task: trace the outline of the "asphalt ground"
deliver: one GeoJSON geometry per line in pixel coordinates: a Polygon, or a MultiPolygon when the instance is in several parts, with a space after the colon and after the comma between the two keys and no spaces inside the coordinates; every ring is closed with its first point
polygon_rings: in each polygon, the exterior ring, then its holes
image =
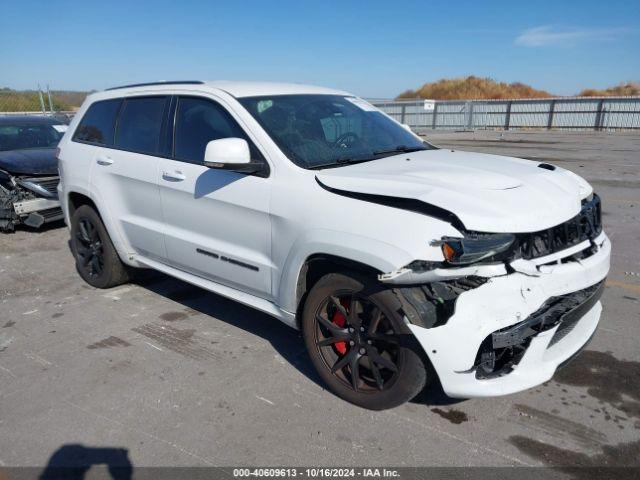
{"type": "Polygon", "coordinates": [[[97,290],[85,285],[75,271],[68,245],[68,232],[61,223],[36,232],[25,228],[0,237],[0,466],[43,466],[83,455],[95,463],[130,461],[133,466],[285,466],[443,466],[640,465],[640,199],[640,134],[479,132],[427,134],[427,138],[439,145],[455,149],[496,153],[549,161],[588,178],[602,198],[605,228],[613,243],[612,267],[603,298],[604,311],[600,327],[588,348],[549,383],[519,394],[490,399],[452,400],[437,392],[425,392],[413,401],[390,411],[372,412],[348,404],[326,390],[314,372],[299,333],[264,314],[160,274],[145,275],[135,283],[108,290],[97,290]]]}

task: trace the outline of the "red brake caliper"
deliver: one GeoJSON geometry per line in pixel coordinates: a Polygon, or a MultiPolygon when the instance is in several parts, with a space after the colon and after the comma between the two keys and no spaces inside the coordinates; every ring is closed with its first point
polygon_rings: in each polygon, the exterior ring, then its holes
{"type": "MultiPolygon", "coordinates": [[[[344,315],[337,309],[333,316],[332,321],[333,323],[342,328],[344,328],[346,324],[346,319],[344,315]]],[[[346,353],[348,346],[346,341],[341,341],[334,344],[336,350],[340,355],[344,355],[346,353]]],[[[340,302],[345,309],[348,310],[350,303],[347,299],[341,299],[340,302]]]]}

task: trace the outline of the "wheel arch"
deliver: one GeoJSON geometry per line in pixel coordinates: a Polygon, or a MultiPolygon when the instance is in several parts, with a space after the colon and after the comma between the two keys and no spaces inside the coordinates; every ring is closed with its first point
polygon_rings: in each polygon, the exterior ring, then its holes
{"type": "Polygon", "coordinates": [[[296,314],[302,305],[305,295],[320,277],[327,273],[353,271],[376,278],[378,274],[392,270],[411,261],[411,255],[395,246],[369,238],[333,231],[317,230],[309,232],[295,242],[289,251],[279,280],[277,300],[280,307],[284,310],[296,314]]]}
{"type": "Polygon", "coordinates": [[[94,209],[102,221],[117,252],[124,263],[133,266],[138,266],[130,261],[127,254],[128,250],[119,233],[117,228],[112,224],[108,210],[101,208],[101,203],[99,198],[92,192],[75,189],[65,192],[64,200],[66,204],[65,213],[67,221],[67,225],[71,227],[71,219],[74,213],[80,206],[85,205],[89,206],[94,209]]]}
{"type": "Polygon", "coordinates": [[[372,266],[352,259],[331,254],[321,253],[316,253],[309,256],[305,261],[301,267],[296,285],[296,323],[299,328],[300,324],[300,317],[307,296],[312,287],[324,276],[330,273],[347,272],[356,272],[368,277],[375,278],[382,272],[376,268],[372,266]]]}
{"type": "Polygon", "coordinates": [[[67,205],[69,221],[72,218],[75,212],[79,207],[83,205],[87,205],[93,208],[100,217],[100,212],[96,204],[88,195],[74,191],[72,191],[67,194],[67,205]]]}

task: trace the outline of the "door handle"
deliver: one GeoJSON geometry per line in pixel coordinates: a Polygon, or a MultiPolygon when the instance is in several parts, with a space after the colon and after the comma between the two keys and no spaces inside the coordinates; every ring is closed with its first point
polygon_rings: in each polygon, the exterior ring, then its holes
{"type": "Polygon", "coordinates": [[[162,175],[163,179],[167,180],[168,181],[182,181],[186,179],[186,177],[183,173],[179,171],[175,171],[171,172],[163,171],[162,175]]]}
{"type": "Polygon", "coordinates": [[[113,159],[112,159],[109,157],[103,156],[101,156],[97,158],[96,161],[99,165],[107,166],[113,164],[113,159]]]}

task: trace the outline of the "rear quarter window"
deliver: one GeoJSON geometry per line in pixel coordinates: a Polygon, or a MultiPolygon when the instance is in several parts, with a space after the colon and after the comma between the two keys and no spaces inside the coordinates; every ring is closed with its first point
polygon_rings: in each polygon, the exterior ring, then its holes
{"type": "Polygon", "coordinates": [[[117,116],[122,100],[119,99],[94,102],[86,112],[74,134],[73,140],[76,141],[95,144],[103,146],[112,146],[114,141],[115,125],[117,116]]]}

